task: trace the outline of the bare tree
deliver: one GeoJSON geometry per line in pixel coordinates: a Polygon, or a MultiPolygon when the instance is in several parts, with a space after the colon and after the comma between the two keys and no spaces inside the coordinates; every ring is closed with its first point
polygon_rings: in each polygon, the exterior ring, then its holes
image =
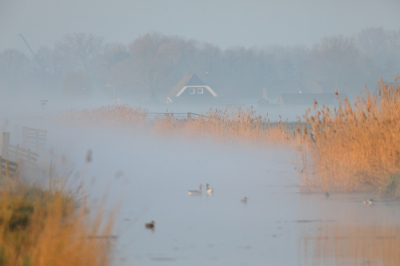
{"type": "Polygon", "coordinates": [[[64,38],[64,40],[59,42],[55,44],[57,54],[63,62],[68,63],[70,67],[74,70],[80,70],[86,72],[89,68],[90,63],[100,52],[102,47],[103,41],[103,37],[95,36],[91,34],[81,33],[75,33],[71,34],[67,34],[64,38]]]}
{"type": "Polygon", "coordinates": [[[359,72],[359,60],[360,54],[358,49],[355,45],[354,38],[338,35],[340,36],[326,37],[321,40],[319,44],[316,44],[311,52],[311,57],[312,73],[315,79],[324,81],[329,83],[331,89],[342,90],[352,82],[350,81],[357,79],[359,72]]]}
{"type": "Polygon", "coordinates": [[[391,30],[393,31],[389,31],[388,34],[387,39],[389,46],[390,49],[396,49],[398,52],[400,49],[400,30],[391,30]]]}
{"type": "Polygon", "coordinates": [[[366,74],[365,78],[366,80],[371,79],[370,83],[376,82],[380,76],[385,79],[390,79],[399,74],[400,44],[400,31],[386,31],[381,27],[379,28],[368,28],[360,32],[358,36],[358,45],[363,53],[362,59],[366,74]]]}
{"type": "Polygon", "coordinates": [[[132,90],[133,84],[134,84],[132,74],[132,70],[129,63],[130,55],[127,46],[121,43],[117,43],[108,45],[103,54],[104,64],[102,77],[103,79],[103,90],[106,95],[112,95],[113,92],[110,90],[118,91],[118,96],[128,97],[134,94],[138,94],[138,90],[132,90]]]}
{"type": "Polygon", "coordinates": [[[24,54],[14,49],[8,49],[0,53],[0,84],[12,88],[22,85],[28,82],[32,78],[33,70],[32,64],[29,58],[24,54]]]}
{"type": "Polygon", "coordinates": [[[70,94],[80,97],[80,95],[87,95],[94,91],[92,89],[94,84],[98,88],[100,75],[99,74],[98,65],[102,65],[100,52],[101,52],[103,45],[103,37],[96,36],[92,34],[80,33],[67,34],[62,41],[55,44],[54,56],[53,58],[58,68],[62,69],[63,77],[63,91],[69,91],[67,92],[76,91],[70,94]],[[74,78],[79,82],[72,82],[74,78]],[[77,90],[83,93],[76,93],[77,90]]]}
{"type": "Polygon", "coordinates": [[[357,43],[359,47],[361,47],[362,51],[368,53],[376,53],[381,52],[387,49],[388,45],[388,37],[386,33],[381,26],[378,28],[368,28],[361,31],[358,35],[357,43]]]}
{"type": "Polygon", "coordinates": [[[128,46],[131,54],[130,62],[132,69],[132,74],[135,80],[135,84],[142,87],[149,93],[152,100],[156,101],[159,93],[164,90],[169,89],[172,79],[173,68],[178,61],[179,53],[179,47],[173,38],[161,34],[156,32],[152,32],[140,37],[128,46]]]}

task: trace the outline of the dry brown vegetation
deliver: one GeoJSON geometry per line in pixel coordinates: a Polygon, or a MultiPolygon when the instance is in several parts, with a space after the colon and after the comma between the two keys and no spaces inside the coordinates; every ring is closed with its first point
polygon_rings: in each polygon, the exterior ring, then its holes
{"type": "Polygon", "coordinates": [[[325,190],[348,191],[372,190],[378,188],[388,191],[398,191],[392,186],[397,184],[398,174],[400,170],[400,87],[386,84],[381,80],[377,95],[372,95],[366,89],[366,96],[359,96],[352,106],[346,99],[333,111],[324,106],[312,115],[309,109],[304,116],[307,122],[311,123],[313,137],[302,142],[301,155],[304,171],[300,175],[304,188],[309,189],[316,187],[320,187],[325,190]]]}
{"type": "Polygon", "coordinates": [[[77,201],[77,195],[69,193],[59,182],[50,189],[45,189],[39,186],[29,185],[23,182],[3,176],[1,180],[0,191],[0,266],[11,266],[80,265],[91,266],[110,265],[111,245],[110,239],[98,237],[102,236],[110,236],[113,224],[113,215],[105,218],[101,209],[94,217],[90,217],[87,212],[87,207],[84,201],[77,201]]]}
{"type": "Polygon", "coordinates": [[[147,122],[147,110],[143,108],[133,108],[128,105],[110,105],[88,110],[74,110],[74,109],[62,111],[59,115],[59,118],[64,121],[69,122],[77,123],[83,125],[87,125],[88,123],[92,126],[96,124],[100,124],[108,126],[116,126],[120,127],[125,125],[127,126],[131,126],[131,128],[141,128],[145,126],[147,122]]]}
{"type": "Polygon", "coordinates": [[[173,113],[168,114],[158,115],[153,119],[148,119],[148,113],[146,109],[138,108],[133,108],[127,105],[114,105],[112,106],[102,107],[89,110],[68,110],[61,112],[59,117],[63,120],[69,122],[77,123],[81,122],[86,125],[98,125],[102,124],[134,129],[134,130],[149,133],[153,133],[165,136],[184,135],[188,137],[205,137],[219,140],[241,142],[250,142],[276,144],[288,143],[288,140],[293,140],[293,135],[289,131],[285,123],[270,123],[268,119],[256,115],[252,108],[243,107],[227,109],[223,111],[211,109],[202,116],[194,115],[184,118],[175,116],[173,113]]]}
{"type": "Polygon", "coordinates": [[[187,119],[178,119],[173,116],[159,116],[155,118],[153,125],[155,130],[160,133],[181,134],[194,137],[204,137],[216,139],[221,141],[250,142],[274,144],[284,144],[293,139],[290,134],[284,123],[270,123],[267,118],[263,118],[256,115],[252,108],[240,108],[227,109],[223,111],[210,109],[204,116],[192,116],[187,119]]]}
{"type": "Polygon", "coordinates": [[[192,116],[185,118],[179,118],[173,115],[160,115],[150,120],[146,109],[138,108],[132,108],[126,105],[117,105],[88,110],[70,110],[62,112],[60,117],[67,121],[81,121],[86,125],[104,123],[116,126],[133,128],[148,133],[155,133],[162,136],[170,136],[183,135],[196,138],[201,137],[212,138],[218,140],[250,143],[287,145],[295,148],[298,155],[298,172],[301,186],[304,191],[316,190],[343,191],[368,191],[380,189],[384,194],[400,196],[400,124],[400,86],[386,85],[382,80],[375,96],[366,89],[365,96],[360,95],[352,106],[346,99],[333,110],[325,106],[318,110],[315,102],[313,115],[310,109],[306,110],[304,117],[307,123],[302,125],[298,124],[295,130],[288,127],[289,123],[270,123],[268,119],[256,115],[252,108],[234,108],[223,111],[211,109],[202,116],[192,116]]]}

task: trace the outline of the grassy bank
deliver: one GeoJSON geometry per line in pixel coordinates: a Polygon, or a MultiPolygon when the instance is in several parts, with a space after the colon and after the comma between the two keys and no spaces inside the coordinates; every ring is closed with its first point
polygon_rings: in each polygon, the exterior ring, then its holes
{"type": "Polygon", "coordinates": [[[113,217],[104,219],[101,210],[94,218],[87,215],[88,206],[82,201],[77,201],[77,195],[69,192],[61,186],[48,189],[18,181],[3,176],[0,185],[0,266],[6,266],[79,265],[92,266],[99,265],[103,266],[110,265],[111,242],[96,236],[110,236],[113,223],[113,217]]]}

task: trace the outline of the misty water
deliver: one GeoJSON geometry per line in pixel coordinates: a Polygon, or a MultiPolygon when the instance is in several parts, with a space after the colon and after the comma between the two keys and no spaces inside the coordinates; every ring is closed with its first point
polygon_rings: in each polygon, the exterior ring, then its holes
{"type": "Polygon", "coordinates": [[[90,205],[94,209],[101,204],[102,198],[107,197],[106,214],[118,209],[114,233],[117,237],[113,251],[114,265],[395,265],[399,256],[388,252],[399,245],[399,202],[380,198],[370,194],[332,194],[327,199],[323,193],[302,194],[298,182],[295,153],[289,148],[266,146],[246,145],[230,142],[223,143],[180,136],[156,136],[136,135],[117,129],[71,127],[54,121],[27,119],[10,120],[9,130],[18,129],[18,125],[48,129],[48,146],[55,152],[54,161],[64,154],[68,160],[67,166],[74,172],[71,182],[72,186],[79,186],[78,180],[84,179],[90,205]],[[215,190],[211,196],[204,192],[199,196],[189,196],[186,190],[194,190],[207,183],[215,190]],[[371,255],[370,248],[376,249],[379,245],[389,250],[383,254],[371,255]],[[366,207],[362,200],[372,198],[376,199],[372,205],[366,207]],[[144,225],[153,220],[155,224],[155,230],[146,229],[144,225]],[[92,151],[92,160],[89,164],[85,160],[88,150],[92,151]],[[240,202],[244,197],[248,198],[247,203],[240,202]]]}
{"type": "Polygon", "coordinates": [[[39,164],[43,169],[36,181],[46,185],[51,162],[56,165],[50,169],[68,176],[71,189],[76,190],[82,184],[93,217],[106,199],[105,214],[117,213],[113,243],[113,265],[328,265],[400,265],[400,202],[373,194],[332,193],[327,198],[324,191],[304,194],[299,185],[296,151],[288,147],[237,143],[233,141],[220,142],[183,135],[133,133],[124,128],[79,126],[64,124],[56,119],[59,110],[86,110],[118,103],[144,107],[148,112],[149,125],[157,113],[180,113],[181,118],[189,113],[207,115],[207,111],[241,108],[274,122],[304,121],[306,105],[278,105],[281,94],[290,93],[301,98],[300,93],[338,93],[352,103],[365,86],[374,94],[380,79],[390,85],[395,77],[400,76],[400,1],[387,0],[373,1],[238,1],[205,0],[201,1],[103,1],[73,0],[67,1],[0,1],[0,128],[11,133],[11,144],[22,143],[21,130],[23,126],[48,130],[47,150],[41,152],[39,164]],[[198,106],[193,104],[179,105],[179,97],[170,104],[163,104],[189,72],[195,74],[201,82],[193,85],[210,86],[218,98],[198,106]],[[187,190],[197,190],[201,183],[204,189],[201,196],[189,196],[187,190]],[[203,192],[207,183],[215,190],[211,196],[203,192]],[[145,224],[155,220],[155,230],[146,229],[145,224]],[[365,205],[363,200],[374,199],[372,205],[365,205]],[[91,162],[85,159],[91,150],[91,162]]]}

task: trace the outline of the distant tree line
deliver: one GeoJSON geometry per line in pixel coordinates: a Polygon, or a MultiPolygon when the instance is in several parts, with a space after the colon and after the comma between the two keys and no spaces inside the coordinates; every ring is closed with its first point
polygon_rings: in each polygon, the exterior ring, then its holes
{"type": "MultiPolygon", "coordinates": [[[[216,89],[219,95],[227,97],[261,96],[262,90],[272,80],[313,80],[321,85],[322,91],[329,92],[336,90],[350,94],[357,93],[364,85],[373,86],[381,77],[390,82],[395,77],[400,75],[400,30],[385,30],[381,28],[368,28],[353,36],[333,36],[323,38],[311,48],[300,46],[271,46],[260,48],[247,48],[236,46],[223,50],[214,45],[185,39],[177,36],[169,36],[156,32],[151,32],[139,37],[130,43],[105,43],[103,38],[92,34],[82,33],[68,34],[52,47],[41,47],[35,53],[35,57],[14,49],[8,49],[0,52],[0,91],[5,92],[39,92],[51,95],[62,95],[73,99],[97,96],[106,97],[117,91],[118,96],[127,100],[144,99],[160,100],[188,72],[195,73],[208,84],[216,89]]],[[[269,92],[280,88],[267,88],[269,92]]]]}

